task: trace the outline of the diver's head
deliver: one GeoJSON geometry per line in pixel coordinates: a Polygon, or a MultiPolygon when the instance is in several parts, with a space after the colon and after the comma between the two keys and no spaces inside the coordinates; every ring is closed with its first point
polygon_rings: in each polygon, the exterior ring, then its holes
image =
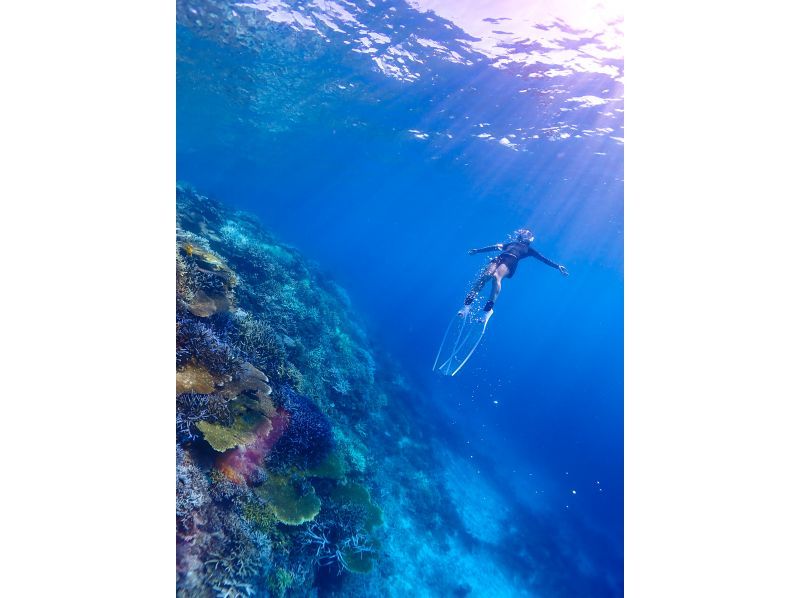
{"type": "Polygon", "coordinates": [[[509,236],[515,241],[522,243],[531,243],[534,239],[534,235],[530,230],[526,229],[519,229],[515,231],[509,236]]]}

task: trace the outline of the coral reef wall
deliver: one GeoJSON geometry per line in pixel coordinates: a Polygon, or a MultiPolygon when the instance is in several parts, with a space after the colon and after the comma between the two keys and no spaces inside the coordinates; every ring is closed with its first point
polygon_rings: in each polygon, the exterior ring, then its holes
{"type": "Polygon", "coordinates": [[[306,595],[313,586],[317,592],[341,591],[350,583],[361,588],[380,556],[383,520],[376,474],[374,439],[385,440],[385,424],[377,422],[390,396],[400,397],[408,393],[398,375],[377,358],[344,292],[292,249],[276,241],[249,215],[233,211],[185,186],[177,186],[176,285],[177,587],[178,596],[306,595]]]}

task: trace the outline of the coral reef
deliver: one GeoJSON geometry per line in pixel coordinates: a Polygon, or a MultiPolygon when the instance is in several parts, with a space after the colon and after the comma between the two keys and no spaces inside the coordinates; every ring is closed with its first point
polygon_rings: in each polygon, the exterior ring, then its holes
{"type": "Polygon", "coordinates": [[[177,592],[181,596],[232,596],[306,594],[313,585],[323,586],[331,571],[343,585],[347,574],[370,572],[376,559],[381,515],[362,482],[369,473],[364,423],[386,404],[387,391],[376,380],[377,363],[343,291],[292,249],[275,241],[251,216],[234,212],[186,187],[177,186],[178,226],[176,245],[176,393],[178,560],[177,592]],[[313,529],[319,529],[330,542],[311,555],[313,529]]]}
{"type": "Polygon", "coordinates": [[[360,511],[363,515],[363,523],[366,530],[370,531],[383,523],[381,509],[372,502],[369,492],[365,487],[359,484],[343,484],[335,487],[331,494],[331,499],[343,507],[360,511]]]}
{"type": "Polygon", "coordinates": [[[341,454],[337,450],[332,450],[325,459],[320,462],[317,466],[309,468],[306,472],[308,476],[336,480],[342,480],[346,475],[348,470],[341,454]]]}
{"type": "Polygon", "coordinates": [[[240,484],[258,481],[262,476],[262,471],[265,465],[265,459],[275,444],[282,436],[289,425],[289,415],[283,410],[278,410],[272,418],[263,420],[257,427],[252,430],[252,435],[245,444],[227,452],[218,459],[216,465],[218,469],[231,481],[240,484]]]}
{"type": "Polygon", "coordinates": [[[203,437],[211,446],[216,451],[223,452],[240,445],[249,445],[255,438],[255,434],[253,426],[249,424],[242,418],[236,418],[231,426],[225,426],[204,421],[198,422],[197,427],[203,435],[203,437]]]}
{"type": "Polygon", "coordinates": [[[229,311],[234,305],[234,297],[232,290],[237,282],[236,276],[219,255],[210,249],[206,240],[185,231],[178,231],[177,283],[178,289],[182,291],[182,297],[189,312],[198,317],[206,318],[217,313],[229,311]]]}
{"type": "Polygon", "coordinates": [[[181,597],[210,596],[254,596],[267,584],[269,559],[271,550],[268,535],[249,524],[242,514],[241,497],[229,494],[224,498],[216,491],[214,479],[203,472],[189,453],[178,447],[177,454],[176,516],[177,520],[177,595],[181,597]]]}
{"type": "Polygon", "coordinates": [[[277,520],[284,524],[296,526],[314,519],[320,511],[321,503],[313,487],[307,484],[298,484],[287,477],[279,476],[273,476],[255,490],[256,494],[262,498],[273,511],[277,520]]]}
{"type": "Polygon", "coordinates": [[[222,340],[208,322],[201,321],[187,311],[183,311],[179,303],[177,314],[176,329],[176,360],[179,373],[191,365],[197,369],[203,369],[210,375],[221,380],[232,377],[237,371],[240,361],[234,348],[222,340]]]}
{"type": "Polygon", "coordinates": [[[270,457],[271,462],[277,466],[283,466],[292,465],[301,469],[306,469],[318,466],[329,453],[333,445],[333,437],[331,424],[316,404],[307,397],[297,393],[287,386],[281,388],[282,407],[290,414],[290,422],[288,428],[277,443],[270,457]]]}
{"type": "Polygon", "coordinates": [[[219,422],[230,424],[232,419],[227,401],[221,397],[214,395],[208,395],[192,393],[182,393],[176,397],[176,425],[178,441],[184,443],[194,440],[197,436],[199,431],[198,426],[201,422],[219,422]]]}

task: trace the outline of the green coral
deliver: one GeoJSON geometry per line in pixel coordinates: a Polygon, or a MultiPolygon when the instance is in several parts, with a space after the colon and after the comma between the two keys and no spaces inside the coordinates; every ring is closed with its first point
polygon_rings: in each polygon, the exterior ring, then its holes
{"type": "Polygon", "coordinates": [[[307,470],[306,475],[312,477],[324,478],[336,480],[344,479],[347,472],[344,460],[338,451],[331,451],[325,459],[320,464],[313,468],[307,470]]]}
{"type": "Polygon", "coordinates": [[[235,419],[233,425],[229,426],[225,426],[204,421],[197,422],[197,427],[202,433],[205,440],[211,445],[213,449],[219,452],[223,452],[240,445],[246,445],[254,440],[253,425],[249,423],[241,417],[235,419]]]}
{"type": "Polygon", "coordinates": [[[243,514],[245,518],[253,524],[256,529],[265,532],[271,532],[274,527],[277,520],[274,511],[270,508],[256,501],[248,501],[243,508],[243,514]]]}
{"type": "Polygon", "coordinates": [[[320,511],[321,503],[313,487],[310,487],[302,494],[288,478],[280,476],[273,476],[254,491],[271,507],[279,522],[289,525],[298,525],[313,520],[320,511]]]}
{"type": "Polygon", "coordinates": [[[354,483],[349,483],[334,487],[331,491],[330,495],[332,500],[344,505],[353,505],[364,510],[365,516],[365,527],[368,532],[383,524],[383,512],[377,505],[372,502],[369,492],[364,486],[354,483]]]}
{"type": "Polygon", "coordinates": [[[250,444],[255,438],[254,429],[265,420],[264,415],[268,415],[267,410],[261,401],[241,394],[238,398],[229,403],[229,409],[235,417],[232,424],[228,426],[204,421],[198,422],[197,427],[201,432],[205,440],[218,452],[223,452],[237,446],[250,444]]]}
{"type": "Polygon", "coordinates": [[[280,363],[276,371],[276,376],[279,381],[286,382],[299,391],[304,392],[304,379],[302,374],[298,368],[291,362],[280,363]]]}
{"type": "Polygon", "coordinates": [[[372,570],[374,559],[374,554],[371,552],[361,552],[349,547],[346,547],[341,551],[343,563],[348,571],[356,573],[367,573],[372,570]]]}
{"type": "Polygon", "coordinates": [[[279,567],[272,572],[269,579],[269,588],[273,595],[281,597],[285,595],[287,589],[291,587],[294,581],[294,575],[289,571],[283,568],[279,567]]]}

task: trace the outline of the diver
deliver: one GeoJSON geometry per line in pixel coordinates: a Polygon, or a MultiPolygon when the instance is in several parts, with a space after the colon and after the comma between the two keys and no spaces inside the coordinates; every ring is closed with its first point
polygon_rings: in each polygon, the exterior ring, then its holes
{"type": "Polygon", "coordinates": [[[565,266],[557,264],[544,256],[530,246],[534,239],[532,232],[526,229],[518,229],[509,236],[509,241],[503,244],[497,244],[478,249],[472,249],[468,250],[469,255],[493,251],[501,251],[500,255],[493,258],[479,275],[465,299],[464,306],[458,313],[462,318],[466,316],[472,304],[485,284],[492,278],[492,292],[483,309],[484,313],[482,320],[486,322],[493,313],[493,308],[501,289],[503,278],[512,278],[519,261],[528,257],[533,257],[552,267],[558,269],[564,277],[569,275],[565,266]]]}

